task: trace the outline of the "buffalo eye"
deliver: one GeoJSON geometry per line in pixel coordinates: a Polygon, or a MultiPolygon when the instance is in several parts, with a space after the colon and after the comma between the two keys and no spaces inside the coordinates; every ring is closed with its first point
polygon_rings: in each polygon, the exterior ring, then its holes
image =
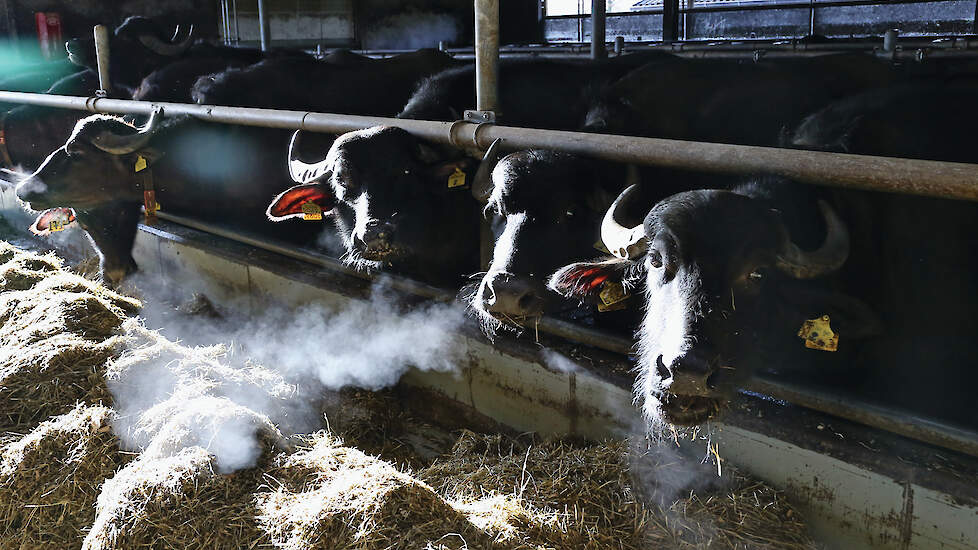
{"type": "Polygon", "coordinates": [[[764,276],[762,272],[756,270],[748,274],[748,279],[756,282],[761,280],[764,276]]]}
{"type": "Polygon", "coordinates": [[[663,267],[663,261],[661,253],[657,250],[653,249],[648,252],[648,261],[651,266],[657,269],[663,267]]]}

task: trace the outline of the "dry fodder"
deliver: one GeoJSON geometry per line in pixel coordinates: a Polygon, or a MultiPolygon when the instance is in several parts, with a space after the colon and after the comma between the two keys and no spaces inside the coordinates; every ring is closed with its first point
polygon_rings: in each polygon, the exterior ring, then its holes
{"type": "Polygon", "coordinates": [[[431,424],[415,415],[392,390],[374,392],[349,388],[335,392],[323,392],[322,411],[327,422],[330,433],[339,438],[345,445],[355,447],[368,455],[377,456],[395,465],[399,470],[408,471],[421,469],[451,449],[456,438],[446,429],[431,424]]]}
{"type": "Polygon", "coordinates": [[[633,468],[673,475],[658,453],[640,452],[621,441],[581,445],[559,440],[522,442],[496,435],[486,436],[464,431],[451,455],[418,474],[459,509],[465,511],[475,524],[495,534],[498,541],[510,548],[623,548],[769,548],[798,549],[815,547],[801,522],[781,493],[758,482],[737,476],[732,486],[688,492],[678,496],[666,507],[643,503],[641,496],[648,491],[632,474],[633,468]]]}
{"type": "Polygon", "coordinates": [[[105,362],[115,354],[119,340],[117,335],[124,319],[139,308],[140,303],[62,269],[60,260],[51,255],[39,255],[18,250],[0,241],[0,376],[0,430],[25,433],[50,417],[67,413],[80,401],[91,404],[110,401],[103,376],[105,362]]]}
{"type": "Polygon", "coordinates": [[[324,431],[307,439],[308,446],[293,455],[281,457],[279,463],[268,474],[273,490],[258,496],[259,521],[277,547],[288,550],[311,549],[376,549],[441,547],[446,548],[482,548],[491,546],[491,537],[471,523],[463,513],[450,505],[427,485],[395,469],[391,464],[369,456],[356,449],[342,446],[338,440],[324,431]]]}
{"type": "Polygon", "coordinates": [[[153,458],[143,454],[105,483],[98,499],[96,516],[82,548],[86,550],[173,548],[242,549],[268,546],[268,536],[257,526],[254,493],[262,481],[262,470],[271,454],[269,443],[259,467],[240,471],[232,475],[223,475],[216,472],[213,456],[202,447],[189,447],[172,456],[153,458]]]}
{"type": "Polygon", "coordinates": [[[94,507],[100,485],[128,460],[128,455],[119,452],[116,438],[110,431],[111,410],[105,407],[80,405],[68,413],[44,422],[27,435],[10,441],[0,449],[0,549],[79,548],[86,531],[94,519],[94,507]]]}

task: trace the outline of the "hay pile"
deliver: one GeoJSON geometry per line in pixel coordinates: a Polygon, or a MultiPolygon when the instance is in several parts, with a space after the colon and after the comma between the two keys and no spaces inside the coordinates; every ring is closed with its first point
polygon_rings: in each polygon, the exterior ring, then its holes
{"type": "Polygon", "coordinates": [[[88,550],[163,548],[475,549],[812,548],[798,516],[773,489],[738,476],[730,485],[648,501],[649,478],[674,476],[659,455],[637,451],[624,442],[588,444],[462,432],[453,446],[432,426],[415,419],[393,396],[344,391],[326,398],[329,429],[305,436],[283,436],[321,421],[307,416],[321,406],[296,403],[299,391],[275,371],[251,364],[232,368],[223,347],[189,348],[146,329],[138,318],[128,318],[140,303],[64,270],[57,258],[21,252],[0,242],[0,429],[8,435],[0,437],[0,549],[81,548],[88,550]]]}
{"type": "Polygon", "coordinates": [[[451,454],[419,473],[419,477],[430,484],[480,527],[493,533],[503,547],[520,549],[561,548],[603,549],[698,548],[805,549],[816,548],[799,517],[781,493],[761,483],[736,474],[723,483],[701,471],[708,483],[694,483],[702,488],[695,492],[682,488],[696,475],[687,462],[675,462],[676,454],[616,441],[593,444],[525,437],[518,440],[496,435],[483,435],[463,431],[451,454]],[[670,482],[679,479],[679,487],[670,482]]]}
{"type": "Polygon", "coordinates": [[[62,270],[60,261],[52,255],[38,255],[20,251],[0,241],[0,431],[26,433],[48,418],[68,413],[79,401],[91,404],[107,402],[108,394],[104,380],[104,367],[119,345],[119,328],[125,318],[139,308],[139,302],[106,289],[101,285],[62,270]]]}
{"type": "Polygon", "coordinates": [[[110,431],[111,410],[103,406],[80,405],[68,413],[42,423],[26,436],[8,441],[0,451],[0,548],[77,548],[95,516],[94,504],[99,493],[99,484],[129,460],[130,456],[119,452],[116,438],[110,431]]]}

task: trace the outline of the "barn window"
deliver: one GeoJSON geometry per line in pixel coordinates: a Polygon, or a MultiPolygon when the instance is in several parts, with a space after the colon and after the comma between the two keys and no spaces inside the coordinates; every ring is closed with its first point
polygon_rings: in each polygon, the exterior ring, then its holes
{"type": "MultiPolygon", "coordinates": [[[[922,1],[898,4],[887,2],[866,6],[854,0],[678,0],[678,8],[684,11],[679,18],[679,37],[686,40],[799,38],[810,35],[818,35],[834,38],[880,36],[889,29],[898,29],[902,36],[970,34],[974,29],[975,4],[973,0],[922,1]],[[756,9],[763,4],[770,9],[756,9]]],[[[662,41],[662,0],[607,0],[607,32],[609,37],[622,36],[628,41],[662,41]]],[[[590,0],[546,0],[545,39],[552,42],[586,42],[590,40],[590,0]]]]}

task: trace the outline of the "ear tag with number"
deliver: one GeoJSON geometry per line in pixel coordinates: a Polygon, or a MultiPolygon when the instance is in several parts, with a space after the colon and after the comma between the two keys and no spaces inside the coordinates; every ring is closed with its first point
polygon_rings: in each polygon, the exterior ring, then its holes
{"type": "Polygon", "coordinates": [[[319,221],[323,219],[321,206],[311,202],[306,202],[301,205],[301,210],[303,214],[303,219],[306,221],[319,221]]]}
{"type": "Polygon", "coordinates": [[[64,230],[64,222],[60,220],[51,220],[49,223],[49,232],[59,232],[64,230]]]}
{"type": "Polygon", "coordinates": [[[599,312],[605,312],[621,310],[627,307],[626,302],[630,296],[621,284],[613,281],[605,281],[602,285],[599,295],[600,301],[598,308],[599,312]]]}
{"type": "Polygon", "coordinates": [[[141,155],[139,155],[134,166],[134,170],[136,173],[140,172],[148,167],[147,161],[145,157],[141,155]]]}
{"type": "Polygon", "coordinates": [[[824,315],[819,318],[805,321],[799,331],[798,336],[803,339],[806,348],[811,349],[834,352],[837,351],[838,345],[839,335],[833,331],[830,325],[830,316],[824,315]]]}
{"type": "Polygon", "coordinates": [[[466,184],[466,175],[460,168],[456,166],[454,172],[449,176],[448,181],[448,188],[452,188],[461,187],[466,184]]]}

